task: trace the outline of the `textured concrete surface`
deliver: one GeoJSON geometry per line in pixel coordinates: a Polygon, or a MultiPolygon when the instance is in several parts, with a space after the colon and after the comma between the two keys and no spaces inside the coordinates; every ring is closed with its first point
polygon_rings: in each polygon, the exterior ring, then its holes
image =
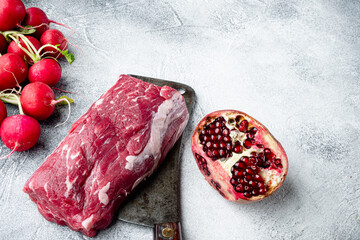
{"type": "MultiPolygon", "coordinates": [[[[25,1],[26,7],[37,6],[45,10],[50,18],[71,26],[77,32],[69,40],[80,48],[71,47],[77,58],[71,67],[63,63],[63,76],[58,88],[76,92],[82,95],[71,95],[75,100],[70,119],[65,125],[55,128],[56,123],[66,120],[67,107],[59,107],[50,119],[42,123],[42,133],[39,143],[32,150],[16,154],[0,162],[0,239],[88,239],[79,233],[46,221],[38,212],[35,206],[21,190],[25,182],[67,133],[72,122],[82,115],[97,97],[111,86],[121,73],[130,73],[178,81],[192,86],[197,94],[198,102],[186,133],[185,151],[182,159],[181,200],[184,239],[196,240],[281,239],[360,239],[360,163],[359,159],[360,107],[360,5],[359,1],[324,0],[302,1],[281,0],[207,1],[190,0],[168,1],[95,0],[61,1],[50,0],[46,1],[25,1]],[[249,205],[237,205],[225,200],[205,182],[191,154],[190,145],[191,130],[204,115],[213,110],[232,108],[246,112],[266,125],[283,145],[288,155],[290,169],[284,185],[272,196],[261,202],[249,205]]],[[[112,226],[98,235],[95,239],[126,239],[147,240],[152,239],[152,229],[116,221],[112,226]]],[[[10,151],[0,144],[2,156],[10,151]]],[[[9,107],[10,114],[15,114],[17,109],[9,107]]],[[[63,29],[66,35],[70,36],[71,32],[63,29]]]]}

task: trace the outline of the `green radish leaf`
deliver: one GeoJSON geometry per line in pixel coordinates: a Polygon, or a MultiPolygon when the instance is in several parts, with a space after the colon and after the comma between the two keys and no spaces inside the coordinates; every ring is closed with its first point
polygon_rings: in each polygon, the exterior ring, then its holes
{"type": "Polygon", "coordinates": [[[28,25],[24,27],[27,28],[32,28],[30,29],[19,28],[19,32],[23,34],[31,34],[36,32],[36,30],[37,29],[33,28],[33,26],[28,25]]]}
{"type": "Polygon", "coordinates": [[[60,44],[56,45],[55,46],[60,53],[65,56],[65,57],[69,63],[70,65],[75,59],[75,58],[73,54],[68,52],[68,49],[61,51],[59,48],[60,44]]]}
{"type": "MultiPolygon", "coordinates": [[[[74,100],[64,95],[65,96],[61,96],[56,99],[56,100],[65,99],[63,98],[67,99],[70,103],[74,103],[74,100]]],[[[62,102],[58,102],[56,105],[58,106],[63,105],[67,105],[68,103],[64,101],[60,101],[62,102]]]]}

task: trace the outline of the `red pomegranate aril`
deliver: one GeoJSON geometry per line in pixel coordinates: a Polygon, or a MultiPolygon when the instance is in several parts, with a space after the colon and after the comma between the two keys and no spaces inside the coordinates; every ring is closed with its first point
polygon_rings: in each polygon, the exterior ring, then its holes
{"type": "Polygon", "coordinates": [[[212,145],[214,149],[218,149],[219,147],[219,143],[215,143],[217,142],[213,143],[212,145]]]}
{"type": "Polygon", "coordinates": [[[224,157],[226,154],[226,152],[222,149],[220,149],[219,152],[220,157],[224,157]]]}
{"type": "Polygon", "coordinates": [[[247,132],[248,126],[248,121],[247,120],[243,120],[240,124],[239,127],[239,131],[242,132],[247,132]]]}
{"type": "Polygon", "coordinates": [[[206,150],[206,154],[208,157],[212,157],[213,156],[212,151],[208,150],[207,152],[206,150]]]}
{"type": "Polygon", "coordinates": [[[215,128],[214,132],[215,134],[219,134],[221,131],[221,129],[219,128],[215,128]]]}
{"type": "Polygon", "coordinates": [[[224,136],[228,136],[230,133],[229,129],[225,128],[222,133],[223,133],[224,136]]]}
{"type": "Polygon", "coordinates": [[[258,185],[259,188],[265,188],[265,184],[263,182],[259,182],[258,185]]]}
{"type": "Polygon", "coordinates": [[[237,123],[238,122],[241,120],[241,117],[242,119],[241,115],[237,115],[235,119],[237,123]]]}
{"type": "Polygon", "coordinates": [[[230,142],[231,140],[232,139],[228,136],[225,136],[224,139],[225,142],[230,142]]]}
{"type": "Polygon", "coordinates": [[[237,169],[234,173],[234,176],[238,177],[242,176],[242,172],[241,171],[237,171],[237,169]]]}
{"type": "Polygon", "coordinates": [[[259,148],[264,148],[264,145],[262,144],[257,144],[256,146],[259,148]]]}
{"type": "Polygon", "coordinates": [[[233,148],[235,149],[233,151],[236,153],[241,153],[242,151],[242,147],[241,146],[237,146],[233,148]]]}
{"type": "Polygon", "coordinates": [[[259,194],[264,195],[266,194],[266,189],[264,188],[260,188],[259,190],[259,194]]]}
{"type": "Polygon", "coordinates": [[[249,139],[246,139],[243,144],[244,147],[248,149],[251,148],[252,143],[251,142],[249,139]]]}
{"type": "Polygon", "coordinates": [[[216,128],[215,127],[215,125],[216,124],[213,123],[209,124],[209,128],[212,129],[216,128]]]}
{"type": "Polygon", "coordinates": [[[237,184],[237,180],[233,178],[231,178],[230,182],[232,185],[236,185],[237,184]]]}
{"type": "Polygon", "coordinates": [[[219,152],[217,150],[213,150],[213,151],[212,153],[213,157],[217,158],[219,156],[219,152]]]}
{"type": "Polygon", "coordinates": [[[216,122],[215,125],[216,128],[219,128],[223,125],[219,122],[216,122]]]}
{"type": "Polygon", "coordinates": [[[231,143],[227,143],[226,148],[228,151],[232,151],[232,147],[233,148],[231,143]]]}
{"type": "Polygon", "coordinates": [[[219,145],[219,146],[221,149],[226,148],[226,144],[224,142],[220,142],[219,145]]]}
{"type": "Polygon", "coordinates": [[[246,198],[250,198],[251,196],[252,195],[248,192],[244,192],[243,194],[246,198]]]}
{"type": "Polygon", "coordinates": [[[216,135],[212,135],[211,134],[210,139],[213,141],[217,140],[217,136],[216,135]]]}
{"type": "Polygon", "coordinates": [[[264,151],[265,156],[269,155],[270,153],[271,155],[271,150],[269,148],[265,148],[264,151]]]}
{"type": "Polygon", "coordinates": [[[244,169],[246,168],[246,165],[242,162],[236,162],[238,163],[238,167],[244,169]]]}
{"type": "MultiPolygon", "coordinates": [[[[260,175],[256,174],[254,177],[255,180],[258,181],[262,181],[262,179],[260,175]]],[[[259,184],[260,184],[260,183],[259,182],[259,184]]],[[[259,187],[260,187],[260,186],[259,185],[259,187]]]]}
{"type": "Polygon", "coordinates": [[[252,176],[251,175],[246,175],[245,179],[246,178],[249,182],[252,178],[252,176]]]}
{"type": "Polygon", "coordinates": [[[244,164],[248,166],[250,162],[249,163],[249,158],[245,156],[243,156],[243,158],[242,156],[240,160],[243,162],[244,162],[244,164]]]}
{"type": "Polygon", "coordinates": [[[217,139],[218,141],[222,141],[223,140],[223,136],[221,135],[217,135],[217,139]]]}
{"type": "Polygon", "coordinates": [[[254,127],[250,129],[250,133],[253,135],[255,135],[257,132],[258,131],[257,128],[254,127]]]}
{"type": "Polygon", "coordinates": [[[248,168],[247,167],[246,172],[252,175],[256,173],[250,168],[248,168]]]}
{"type": "Polygon", "coordinates": [[[244,186],[244,191],[246,192],[250,192],[252,190],[250,186],[244,186]]]}
{"type": "Polygon", "coordinates": [[[236,191],[240,193],[242,193],[244,190],[244,186],[243,188],[242,184],[238,184],[235,188],[236,191]]]}
{"type": "Polygon", "coordinates": [[[252,194],[252,196],[258,196],[259,195],[259,191],[257,189],[253,189],[252,194]]]}
{"type": "Polygon", "coordinates": [[[257,186],[256,182],[252,181],[249,181],[249,185],[253,187],[256,187],[257,186]]]}

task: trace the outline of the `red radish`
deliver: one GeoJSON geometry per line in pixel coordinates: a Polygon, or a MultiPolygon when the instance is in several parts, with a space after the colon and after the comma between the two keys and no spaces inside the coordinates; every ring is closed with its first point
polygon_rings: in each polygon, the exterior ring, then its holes
{"type": "Polygon", "coordinates": [[[26,11],[23,2],[20,0],[0,0],[0,31],[4,31],[13,30],[15,27],[20,25],[19,23],[24,19],[26,11]]]}
{"type": "Polygon", "coordinates": [[[20,114],[21,115],[13,115],[6,118],[3,122],[0,129],[0,136],[5,145],[9,148],[13,150],[10,154],[3,158],[10,156],[14,151],[24,151],[29,149],[33,147],[37,142],[40,136],[41,131],[40,124],[33,118],[29,116],[20,114]]]}
{"type": "Polygon", "coordinates": [[[36,63],[32,66],[29,68],[29,72],[28,77],[30,82],[42,82],[50,86],[54,86],[60,80],[61,76],[61,72],[62,70],[60,65],[56,60],[52,59],[43,59],[36,63]]]}
{"type": "Polygon", "coordinates": [[[45,120],[54,112],[56,104],[60,102],[64,101],[68,103],[70,108],[70,104],[68,100],[64,98],[55,101],[55,96],[53,90],[49,86],[44,83],[40,82],[33,82],[35,83],[30,83],[26,85],[22,91],[20,98],[21,105],[24,112],[26,114],[33,117],[38,120],[45,120]]]}
{"type": "Polygon", "coordinates": [[[0,54],[5,54],[7,51],[8,44],[4,36],[0,34],[0,54]]]}
{"type": "Polygon", "coordinates": [[[15,87],[26,79],[28,72],[28,68],[25,62],[21,58],[21,57],[13,53],[9,53],[2,55],[0,58],[0,90],[10,89],[15,87]]]}
{"type": "Polygon", "coordinates": [[[35,37],[39,39],[44,32],[49,29],[49,27],[50,23],[54,23],[62,26],[72,30],[71,28],[67,26],[49,19],[48,18],[44,11],[39,8],[35,7],[31,7],[31,8],[26,9],[26,13],[25,17],[23,21],[23,25],[30,25],[36,28],[36,32],[32,34],[35,37]]]}
{"type": "Polygon", "coordinates": [[[0,127],[3,121],[7,116],[7,110],[5,105],[0,99],[0,127]]]}
{"type": "MultiPolygon", "coordinates": [[[[33,62],[30,58],[18,45],[16,41],[13,41],[9,44],[8,49],[8,53],[14,53],[18,55],[23,59],[31,63],[33,62]]],[[[21,46],[27,50],[30,54],[35,55],[34,50],[38,50],[41,46],[40,42],[35,38],[31,36],[26,36],[26,37],[31,43],[35,49],[31,48],[33,47],[26,46],[28,45],[21,39],[19,41],[21,46]]]]}
{"type": "MultiPolygon", "coordinates": [[[[54,46],[57,45],[61,45],[57,47],[62,51],[67,50],[68,48],[68,42],[64,35],[58,30],[56,29],[49,29],[43,33],[40,39],[40,43],[43,45],[49,44],[54,46]]],[[[53,47],[49,46],[45,46],[43,50],[46,55],[56,58],[60,58],[64,56],[63,55],[53,47]]]]}

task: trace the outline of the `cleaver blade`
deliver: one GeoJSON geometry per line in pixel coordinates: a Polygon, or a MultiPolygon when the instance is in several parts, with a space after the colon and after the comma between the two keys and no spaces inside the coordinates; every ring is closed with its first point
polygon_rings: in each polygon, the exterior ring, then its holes
{"type": "MultiPolygon", "coordinates": [[[[180,160],[182,152],[182,148],[181,144],[183,136],[181,136],[171,150],[170,150],[162,164],[155,173],[146,180],[141,183],[131,194],[124,203],[119,210],[118,219],[127,222],[145,226],[154,227],[154,239],[169,239],[174,240],[181,239],[180,210],[180,160]]],[[[166,85],[179,91],[184,97],[190,116],[196,99],[194,90],[189,86],[180,83],[159,79],[135,75],[129,74],[131,76],[150,83],[160,86],[166,85]]]]}

